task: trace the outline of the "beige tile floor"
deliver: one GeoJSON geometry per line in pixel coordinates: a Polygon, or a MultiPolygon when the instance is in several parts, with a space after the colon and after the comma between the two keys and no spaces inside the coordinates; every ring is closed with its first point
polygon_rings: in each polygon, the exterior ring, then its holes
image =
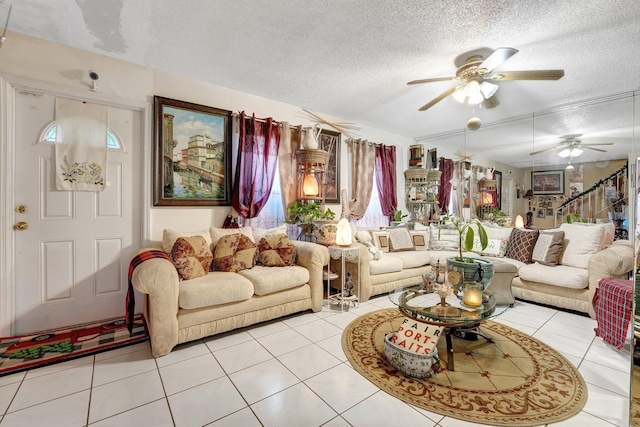
{"type": "MultiPolygon", "coordinates": [[[[476,425],[416,408],[386,394],[352,369],[341,348],[342,329],[359,315],[369,311],[394,306],[383,295],[343,314],[326,308],[320,313],[305,313],[179,346],[167,356],[155,359],[151,355],[148,342],[26,372],[0,377],[0,426],[119,426],[275,426],[387,426],[408,425],[458,427],[476,425]]],[[[630,344],[619,352],[594,336],[595,321],[589,318],[518,301],[515,307],[495,320],[530,334],[560,351],[578,368],[588,385],[589,399],[583,410],[573,418],[552,426],[628,426],[630,344]]]]}

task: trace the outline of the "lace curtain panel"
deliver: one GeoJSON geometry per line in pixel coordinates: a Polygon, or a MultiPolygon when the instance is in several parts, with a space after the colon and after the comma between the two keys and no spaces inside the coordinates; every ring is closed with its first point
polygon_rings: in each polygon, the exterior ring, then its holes
{"type": "Polygon", "coordinates": [[[349,203],[349,210],[352,218],[359,219],[363,217],[368,207],[372,193],[375,156],[375,145],[370,142],[358,139],[347,142],[351,152],[351,160],[350,164],[352,173],[351,199],[349,203]]]}
{"type": "Polygon", "coordinates": [[[108,119],[108,107],[101,105],[61,98],[56,98],[55,114],[56,126],[55,162],[56,166],[56,189],[64,191],[104,191],[106,187],[106,175],[108,119]]]}

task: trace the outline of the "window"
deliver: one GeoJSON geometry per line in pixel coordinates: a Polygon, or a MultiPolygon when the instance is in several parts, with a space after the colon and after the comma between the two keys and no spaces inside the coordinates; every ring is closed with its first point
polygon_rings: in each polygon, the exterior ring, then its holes
{"type": "Polygon", "coordinates": [[[376,184],[376,173],[374,169],[373,182],[373,187],[370,201],[364,216],[360,220],[353,220],[357,227],[366,227],[389,226],[389,217],[385,216],[382,211],[379,195],[376,184]]]}
{"type": "Polygon", "coordinates": [[[250,225],[261,228],[274,228],[284,224],[285,218],[285,213],[283,208],[283,204],[279,170],[279,166],[277,165],[270,195],[266,203],[257,217],[251,219],[250,225]]]}
{"type": "MultiPolygon", "coordinates": [[[[56,139],[56,125],[55,120],[45,127],[45,128],[41,134],[39,140],[39,142],[55,143],[56,139]]],[[[122,144],[120,138],[115,134],[116,133],[109,128],[107,136],[107,149],[122,150],[122,144]]]]}

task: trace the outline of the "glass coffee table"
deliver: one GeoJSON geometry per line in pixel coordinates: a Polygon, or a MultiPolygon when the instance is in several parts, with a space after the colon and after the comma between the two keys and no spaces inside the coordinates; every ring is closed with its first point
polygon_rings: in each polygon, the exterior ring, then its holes
{"type": "Polygon", "coordinates": [[[444,301],[437,293],[423,289],[421,285],[416,285],[396,289],[389,294],[390,299],[405,316],[427,324],[444,327],[447,350],[447,370],[454,371],[453,345],[451,336],[466,336],[474,334],[482,337],[493,344],[493,339],[483,334],[479,327],[481,322],[500,315],[509,309],[509,303],[504,296],[485,291],[482,300],[482,305],[477,308],[466,307],[459,298],[447,297],[444,301]]]}

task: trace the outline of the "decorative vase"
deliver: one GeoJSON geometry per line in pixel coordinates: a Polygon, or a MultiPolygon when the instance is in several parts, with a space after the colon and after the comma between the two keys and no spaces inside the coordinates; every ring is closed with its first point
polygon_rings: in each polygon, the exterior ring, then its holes
{"type": "Polygon", "coordinates": [[[313,234],[316,240],[316,243],[327,246],[334,245],[336,244],[336,240],[338,225],[338,221],[334,220],[318,220],[313,222],[315,226],[313,234]]]}
{"type": "Polygon", "coordinates": [[[302,149],[319,149],[319,137],[322,130],[322,124],[317,123],[312,127],[304,127],[305,132],[305,136],[302,142],[302,149]]]}
{"type": "Polygon", "coordinates": [[[464,262],[457,259],[457,257],[447,257],[446,260],[447,272],[455,270],[463,274],[461,283],[455,284],[455,288],[458,293],[462,291],[462,286],[464,283],[475,282],[479,282],[482,286],[483,291],[487,287],[493,275],[493,263],[487,259],[481,258],[470,258],[474,261],[472,263],[464,262]],[[480,281],[478,277],[478,268],[480,264],[483,273],[480,281]]]}

